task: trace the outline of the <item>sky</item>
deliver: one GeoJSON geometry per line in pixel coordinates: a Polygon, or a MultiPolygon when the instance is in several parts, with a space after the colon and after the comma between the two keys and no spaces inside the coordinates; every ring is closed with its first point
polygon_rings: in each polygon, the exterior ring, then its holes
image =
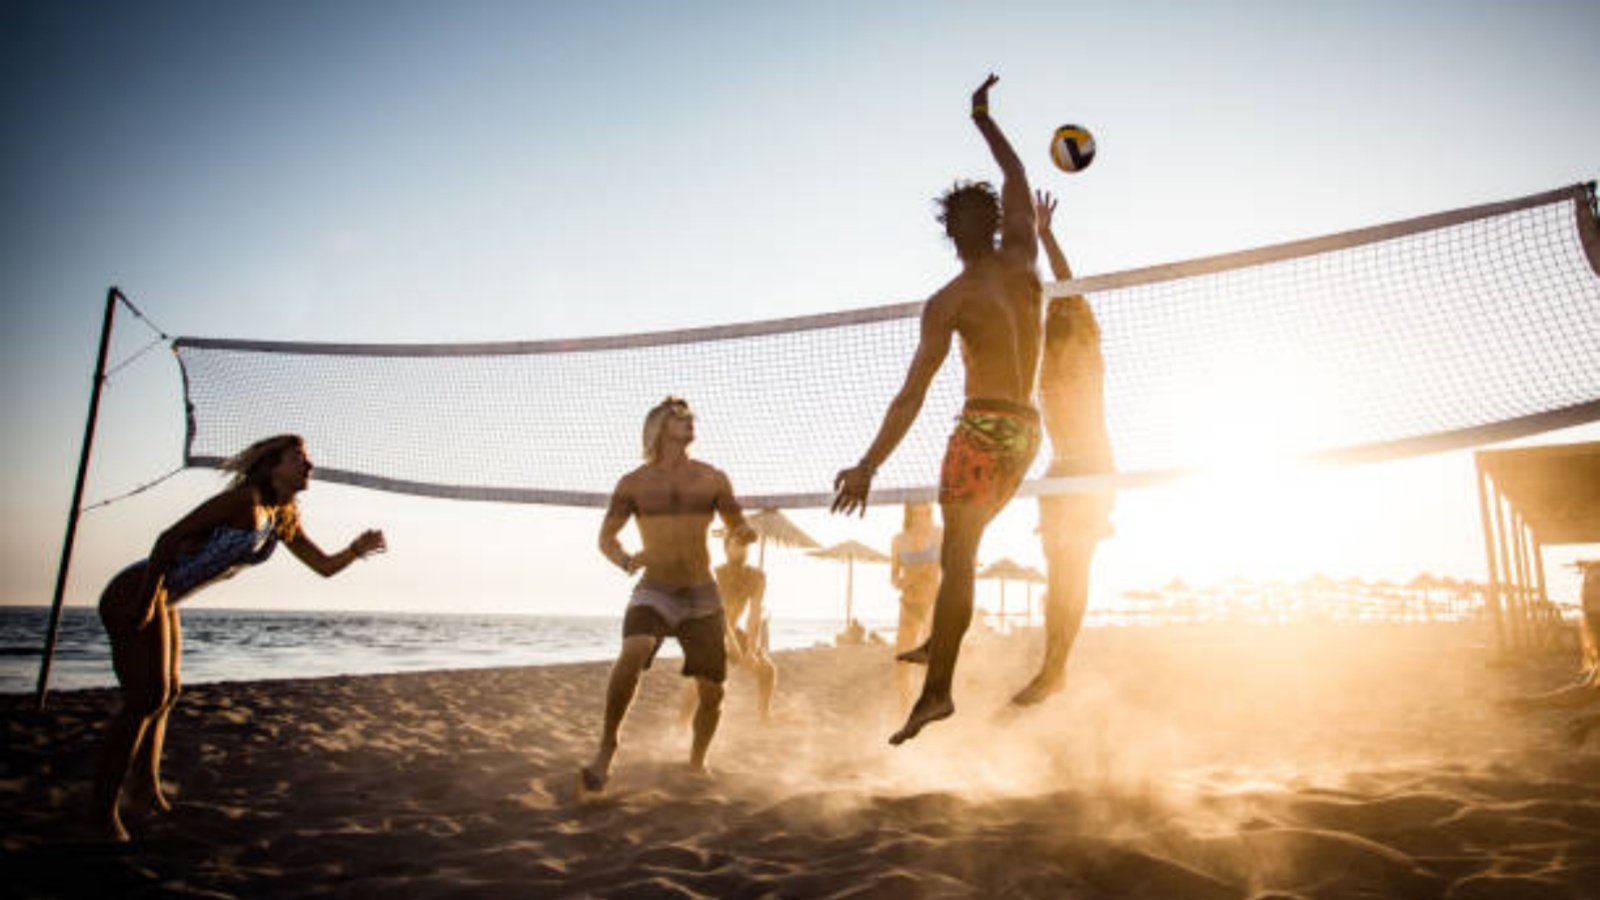
{"type": "MultiPolygon", "coordinates": [[[[79,455],[105,291],[115,283],[169,335],[354,342],[533,340],[678,328],[815,313],[923,299],[955,272],[955,259],[932,219],[931,198],[956,177],[993,176],[993,165],[966,116],[969,93],[990,70],[1002,76],[990,104],[1038,185],[1061,196],[1057,230],[1079,274],[1096,274],[1301,238],[1551,189],[1596,177],[1599,4],[1580,2],[805,3],[7,3],[0,11],[0,355],[6,513],[0,519],[0,604],[49,602],[79,455]],[[1067,120],[1090,126],[1100,147],[1093,167],[1072,176],[1049,167],[1049,132],[1067,120]]],[[[1355,468],[1127,493],[1096,563],[1094,601],[1179,578],[1351,576],[1402,581],[1421,571],[1482,579],[1485,569],[1469,453],[1456,453],[1355,468]]],[[[594,550],[598,511],[420,500],[324,483],[302,498],[308,533],[331,551],[371,524],[386,529],[392,551],[324,582],[285,557],[198,598],[216,606],[618,615],[628,582],[594,550]]],[[[180,464],[183,430],[178,367],[158,345],[116,372],[105,391],[85,500],[92,503],[166,474],[180,464]]],[[[111,573],[144,554],[160,529],[222,486],[214,472],[183,472],[138,496],[86,513],[78,533],[67,602],[91,605],[111,573]]],[[[768,548],[772,608],[783,617],[842,613],[841,565],[768,548]]],[[[899,509],[882,508],[857,521],[801,510],[792,517],[824,543],[854,538],[886,549],[899,509]]],[[[1033,503],[1017,503],[994,526],[980,556],[1039,564],[1033,503]]],[[[854,577],[859,611],[888,618],[896,609],[884,567],[864,566],[854,577]]],[[[129,359],[155,335],[120,312],[111,361],[129,359]]],[[[1585,549],[1549,553],[1553,592],[1576,596],[1568,563],[1585,549]]],[[[1593,425],[1537,440],[1599,439],[1593,425]]]]}

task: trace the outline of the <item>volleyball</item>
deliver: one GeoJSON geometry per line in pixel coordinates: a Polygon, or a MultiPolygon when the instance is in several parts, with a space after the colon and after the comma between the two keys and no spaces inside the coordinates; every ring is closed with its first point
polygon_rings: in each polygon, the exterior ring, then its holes
{"type": "Polygon", "coordinates": [[[1068,124],[1056,129],[1052,138],[1050,150],[1052,159],[1057,167],[1067,172],[1077,172],[1086,168],[1093,162],[1095,155],[1095,142],[1091,133],[1083,126],[1068,124]]]}

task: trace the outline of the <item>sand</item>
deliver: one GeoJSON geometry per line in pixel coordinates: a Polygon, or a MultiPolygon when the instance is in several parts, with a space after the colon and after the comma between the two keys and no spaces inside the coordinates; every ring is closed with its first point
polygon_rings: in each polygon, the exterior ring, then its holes
{"type": "Polygon", "coordinates": [[[970,642],[958,685],[958,714],[900,749],[885,743],[900,722],[887,649],[859,647],[780,653],[779,720],[762,725],[755,712],[753,680],[735,675],[708,780],[686,771],[688,733],[677,721],[677,660],[660,660],[641,690],[607,796],[582,803],[575,795],[575,769],[593,750],[607,665],[595,664],[190,686],[173,715],[165,772],[173,813],[129,822],[136,842],[123,848],[85,842],[79,819],[101,724],[115,702],[113,691],[58,692],[44,714],[17,695],[0,698],[5,732],[0,788],[5,894],[18,896],[661,897],[1525,898],[1600,896],[1600,735],[1579,750],[1562,742],[1563,714],[1510,715],[1489,702],[1516,690],[1555,686],[1560,665],[1490,666],[1485,635],[1470,626],[1322,626],[1285,629],[1202,627],[1094,630],[1083,637],[1066,694],[1029,713],[1008,713],[1003,702],[1036,657],[1028,637],[970,642]]]}

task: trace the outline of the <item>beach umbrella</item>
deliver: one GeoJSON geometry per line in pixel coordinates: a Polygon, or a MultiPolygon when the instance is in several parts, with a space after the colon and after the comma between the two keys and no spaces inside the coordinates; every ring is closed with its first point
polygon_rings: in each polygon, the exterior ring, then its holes
{"type": "Polygon", "coordinates": [[[770,508],[759,510],[746,517],[746,522],[758,533],[758,568],[764,569],[764,549],[768,540],[779,546],[788,546],[810,549],[820,547],[819,543],[814,540],[777,509],[770,508]]]}
{"type": "Polygon", "coordinates": [[[860,542],[850,540],[824,549],[811,551],[809,555],[820,558],[842,560],[847,563],[846,622],[847,628],[853,617],[853,563],[858,560],[866,562],[886,563],[890,561],[889,557],[860,542]]]}
{"type": "Polygon", "coordinates": [[[1008,558],[1002,558],[984,569],[977,577],[981,579],[996,580],[1000,581],[1000,596],[999,619],[1003,630],[1005,623],[1005,583],[1011,580],[1026,581],[1031,570],[1008,558]]]}

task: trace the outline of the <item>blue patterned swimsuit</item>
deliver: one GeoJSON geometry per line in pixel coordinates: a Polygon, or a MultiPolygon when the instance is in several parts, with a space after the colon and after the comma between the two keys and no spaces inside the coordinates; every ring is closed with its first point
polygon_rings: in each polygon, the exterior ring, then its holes
{"type": "MultiPolygon", "coordinates": [[[[265,525],[252,531],[223,525],[214,529],[201,546],[192,552],[177,554],[167,568],[163,584],[169,604],[174,603],[205,586],[231,577],[242,569],[262,563],[270,557],[278,544],[276,520],[270,517],[265,525]]],[[[148,565],[148,559],[132,563],[124,573],[148,565]]]]}
{"type": "Polygon", "coordinates": [[[168,567],[164,582],[170,604],[209,584],[229,578],[242,569],[262,563],[271,556],[278,543],[276,523],[270,519],[263,527],[255,530],[246,530],[225,526],[215,529],[200,548],[193,553],[177,555],[168,567]]]}

